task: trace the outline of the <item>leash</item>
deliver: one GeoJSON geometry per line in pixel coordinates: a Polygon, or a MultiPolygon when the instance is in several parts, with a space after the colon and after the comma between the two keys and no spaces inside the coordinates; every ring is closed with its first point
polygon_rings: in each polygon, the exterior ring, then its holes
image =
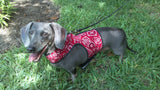
{"type": "Polygon", "coordinates": [[[129,0],[126,1],[126,2],[113,12],[107,16],[94,23],[87,26],[83,28],[73,31],[70,32],[72,33],[78,33],[85,29],[86,29],[95,25],[101,22],[110,17],[124,7],[129,1],[129,0]]]}

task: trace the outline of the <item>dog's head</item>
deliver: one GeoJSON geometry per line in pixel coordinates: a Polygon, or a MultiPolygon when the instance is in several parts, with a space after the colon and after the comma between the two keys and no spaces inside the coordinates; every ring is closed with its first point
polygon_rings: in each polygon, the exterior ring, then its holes
{"type": "Polygon", "coordinates": [[[39,61],[41,57],[44,52],[46,53],[50,53],[54,51],[56,48],[61,49],[63,49],[65,42],[67,34],[67,31],[60,25],[54,22],[50,23],[38,22],[31,22],[25,26],[21,28],[21,38],[24,45],[29,53],[31,53],[30,57],[29,58],[30,63],[32,61],[39,61]]]}

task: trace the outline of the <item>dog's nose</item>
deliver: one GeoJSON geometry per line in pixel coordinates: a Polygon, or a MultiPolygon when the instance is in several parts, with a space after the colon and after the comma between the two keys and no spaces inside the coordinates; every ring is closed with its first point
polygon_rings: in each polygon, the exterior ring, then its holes
{"type": "Polygon", "coordinates": [[[29,52],[35,52],[36,48],[34,47],[28,47],[27,50],[29,52]]]}

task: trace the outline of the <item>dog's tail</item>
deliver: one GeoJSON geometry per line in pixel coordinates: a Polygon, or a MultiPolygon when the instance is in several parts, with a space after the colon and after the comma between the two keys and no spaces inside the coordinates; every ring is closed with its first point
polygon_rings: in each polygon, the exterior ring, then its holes
{"type": "Polygon", "coordinates": [[[128,43],[127,45],[127,49],[135,53],[139,53],[136,51],[135,51],[128,46],[128,43]]]}

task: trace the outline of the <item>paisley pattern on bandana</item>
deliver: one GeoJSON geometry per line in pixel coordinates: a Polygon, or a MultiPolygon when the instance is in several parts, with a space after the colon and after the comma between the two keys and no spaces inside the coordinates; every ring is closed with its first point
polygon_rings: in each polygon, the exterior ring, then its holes
{"type": "Polygon", "coordinates": [[[53,52],[50,55],[46,56],[48,60],[52,63],[55,63],[63,58],[72,48],[75,44],[80,44],[85,47],[88,53],[89,58],[90,58],[101,50],[103,45],[102,44],[102,40],[100,34],[95,30],[91,30],[77,35],[72,34],[68,34],[66,40],[65,45],[63,49],[57,49],[53,52]]]}

